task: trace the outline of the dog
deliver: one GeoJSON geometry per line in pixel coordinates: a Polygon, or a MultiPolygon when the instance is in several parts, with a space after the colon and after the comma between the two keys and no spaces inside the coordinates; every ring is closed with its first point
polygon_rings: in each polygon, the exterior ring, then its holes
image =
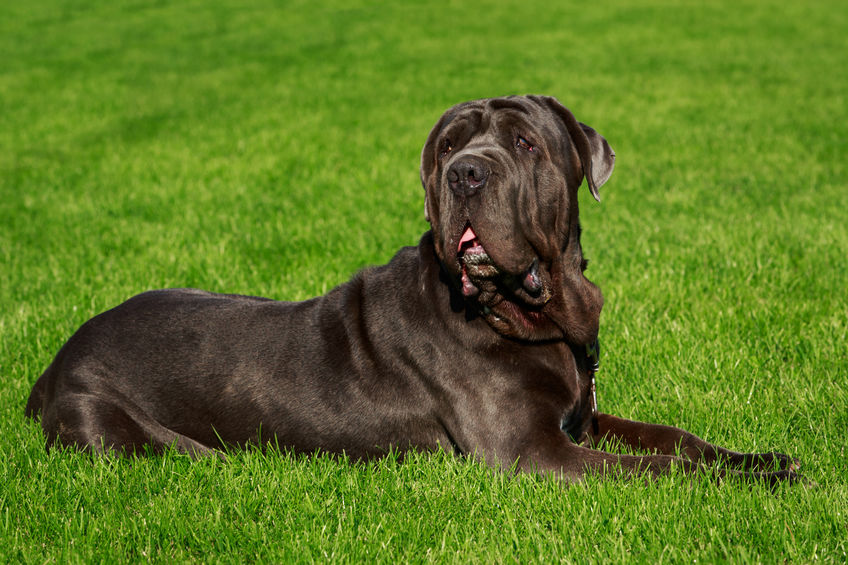
{"type": "Polygon", "coordinates": [[[707,468],[721,477],[729,475],[771,482],[798,480],[798,460],[780,453],[743,454],[715,446],[679,428],[626,420],[598,411],[594,388],[602,294],[584,275],[577,192],[584,179],[594,199],[613,171],[615,155],[607,141],[550,96],[512,96],[464,102],[448,110],[432,128],[422,152],[420,176],[425,192],[425,214],[431,226],[416,247],[404,247],[385,265],[366,269],[324,296],[297,303],[187,289],[154,290],[140,294],[86,322],[65,344],[32,389],[25,414],[40,419],[48,445],[74,446],[91,452],[158,453],[170,447],[197,457],[247,445],[273,443],[299,453],[321,451],[363,460],[395,451],[440,449],[481,457],[492,467],[553,474],[569,482],[614,469],[633,474],[660,475],[675,467],[690,474],[707,468]],[[597,449],[606,437],[645,455],[621,455],[597,449]]]}

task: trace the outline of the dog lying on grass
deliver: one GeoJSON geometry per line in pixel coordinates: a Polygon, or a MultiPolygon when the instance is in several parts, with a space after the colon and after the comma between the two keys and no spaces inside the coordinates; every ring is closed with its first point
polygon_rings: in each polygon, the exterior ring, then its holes
{"type": "Polygon", "coordinates": [[[272,441],[298,452],[344,452],[357,459],[378,456],[389,450],[445,448],[459,454],[480,453],[491,466],[553,473],[567,480],[579,479],[584,473],[618,467],[627,472],[665,473],[674,465],[689,473],[720,460],[727,464],[715,472],[775,482],[797,479],[798,460],[779,453],[743,454],[714,446],[679,428],[631,421],[598,412],[594,394],[601,293],[584,275],[577,192],[584,179],[594,197],[613,172],[614,154],[606,140],[551,97],[529,96],[474,100],[448,109],[432,130],[422,152],[421,175],[430,227],[416,247],[402,248],[387,265],[367,269],[322,297],[297,303],[184,289],[145,292],[86,322],[67,342],[33,388],[25,413],[40,417],[49,446],[58,443],[93,451],[158,452],[170,446],[198,457],[223,447],[272,441]],[[618,455],[594,449],[606,437],[655,454],[642,456],[618,455]]]}

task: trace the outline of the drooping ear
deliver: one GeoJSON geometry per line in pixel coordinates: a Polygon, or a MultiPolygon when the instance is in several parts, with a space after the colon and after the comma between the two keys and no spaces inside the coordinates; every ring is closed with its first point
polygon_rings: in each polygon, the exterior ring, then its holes
{"type": "Polygon", "coordinates": [[[432,129],[422,150],[421,156],[420,175],[421,184],[425,191],[424,209],[425,215],[425,220],[430,223],[429,202],[429,192],[427,184],[428,178],[434,166],[435,158],[435,141],[442,127],[444,115],[432,129]]]}
{"type": "Polygon", "coordinates": [[[600,202],[600,196],[598,190],[609,178],[614,168],[615,154],[606,140],[592,128],[577,121],[571,112],[553,97],[534,97],[543,102],[558,115],[564,124],[572,141],[575,145],[590,191],[594,198],[600,202]]]}
{"type": "Polygon", "coordinates": [[[437,153],[438,149],[436,146],[438,139],[443,130],[454,120],[462,109],[475,103],[475,100],[458,104],[445,111],[431,130],[426,141],[421,154],[420,179],[425,192],[425,217],[428,222],[431,220],[430,197],[429,191],[433,188],[427,185],[433,181],[431,177],[436,173],[437,165],[437,153]]]}
{"type": "Polygon", "coordinates": [[[421,154],[420,177],[423,188],[427,190],[427,181],[428,177],[435,165],[435,156],[436,150],[435,146],[436,140],[444,127],[448,121],[448,112],[445,112],[431,130],[422,150],[421,154]]]}
{"type": "Polygon", "coordinates": [[[596,200],[600,203],[600,196],[597,189],[604,184],[609,178],[613,171],[615,160],[615,154],[606,140],[592,128],[582,123],[578,123],[585,134],[590,147],[591,163],[591,167],[587,169],[584,163],[584,168],[591,193],[596,200]]]}
{"type": "Polygon", "coordinates": [[[457,106],[445,112],[440,118],[431,130],[426,141],[421,154],[420,177],[422,185],[425,191],[425,200],[424,204],[425,216],[426,221],[430,222],[430,210],[428,182],[429,178],[433,173],[436,166],[436,142],[440,134],[444,128],[453,118],[457,106]]]}

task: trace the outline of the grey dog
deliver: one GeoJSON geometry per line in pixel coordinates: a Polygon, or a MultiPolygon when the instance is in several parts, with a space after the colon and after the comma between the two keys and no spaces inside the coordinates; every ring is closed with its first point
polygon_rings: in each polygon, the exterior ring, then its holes
{"type": "Polygon", "coordinates": [[[25,411],[40,418],[49,446],[58,443],[93,451],[158,452],[170,446],[196,456],[251,443],[273,442],[297,452],[345,453],[354,458],[380,456],[390,449],[442,449],[481,456],[492,466],[551,473],[570,481],[606,469],[661,474],[676,465],[687,473],[720,460],[727,464],[714,472],[775,482],[797,479],[798,460],[779,453],[742,454],[714,446],[679,428],[631,421],[598,412],[594,390],[602,294],[585,276],[577,195],[584,178],[594,198],[613,172],[614,154],[606,140],[551,97],[515,96],[472,101],[452,107],[438,120],[423,148],[420,175],[425,191],[426,216],[432,227],[415,247],[402,248],[387,265],[366,269],[324,296],[297,303],[184,289],[147,291],[88,321],[69,339],[34,386],[25,411]],[[604,437],[653,454],[644,456],[618,455],[595,449],[604,437]]]}

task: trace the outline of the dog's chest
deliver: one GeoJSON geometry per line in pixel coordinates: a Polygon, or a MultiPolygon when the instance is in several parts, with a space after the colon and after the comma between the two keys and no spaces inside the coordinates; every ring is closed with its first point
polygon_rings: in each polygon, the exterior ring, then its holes
{"type": "Polygon", "coordinates": [[[552,411],[549,416],[557,418],[561,428],[577,437],[582,435],[591,416],[590,388],[591,380],[585,370],[577,360],[571,348],[564,343],[554,343],[530,347],[531,351],[526,351],[523,359],[516,364],[524,382],[523,391],[542,412],[552,411]]]}
{"type": "Polygon", "coordinates": [[[571,348],[562,345],[560,352],[560,372],[557,376],[560,390],[557,399],[560,421],[560,428],[564,431],[576,442],[581,442],[588,428],[592,415],[591,386],[591,378],[574,354],[571,348]]]}

